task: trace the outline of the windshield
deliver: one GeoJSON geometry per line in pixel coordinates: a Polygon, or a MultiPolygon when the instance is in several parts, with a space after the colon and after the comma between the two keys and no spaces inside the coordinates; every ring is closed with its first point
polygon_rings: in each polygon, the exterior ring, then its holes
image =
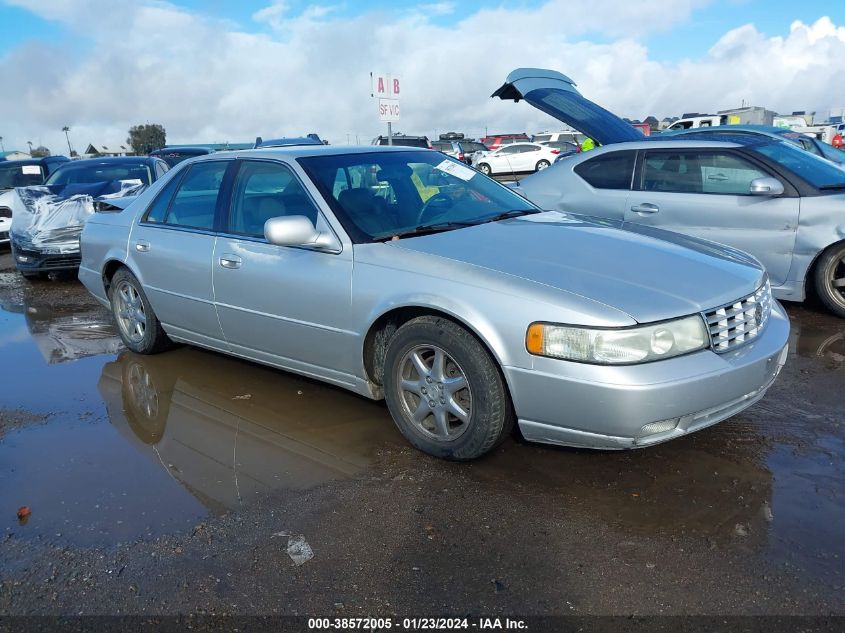
{"type": "Polygon", "coordinates": [[[779,163],[815,187],[820,188],[835,185],[845,184],[845,171],[832,162],[810,153],[788,142],[774,142],[748,146],[748,150],[766,157],[779,163]]]}
{"type": "Polygon", "coordinates": [[[151,183],[149,168],[143,164],[109,164],[99,163],[91,165],[70,164],[63,165],[47,179],[46,184],[51,185],[83,184],[124,180],[139,180],[147,186],[151,183]]]}
{"type": "Polygon", "coordinates": [[[154,155],[163,160],[172,168],[182,161],[201,155],[205,155],[205,152],[199,153],[190,152],[172,151],[173,152],[150,154],[154,155]]]}
{"type": "Polygon", "coordinates": [[[414,232],[425,227],[439,227],[444,230],[485,222],[504,214],[515,215],[538,212],[536,207],[516,193],[460,162],[431,151],[404,151],[400,152],[379,152],[299,158],[300,163],[315,183],[353,240],[357,242],[376,241],[414,232]]]}
{"type": "Polygon", "coordinates": [[[42,184],[44,181],[44,175],[42,167],[38,165],[26,165],[16,164],[4,165],[0,162],[0,190],[18,187],[23,187],[42,184]]]}

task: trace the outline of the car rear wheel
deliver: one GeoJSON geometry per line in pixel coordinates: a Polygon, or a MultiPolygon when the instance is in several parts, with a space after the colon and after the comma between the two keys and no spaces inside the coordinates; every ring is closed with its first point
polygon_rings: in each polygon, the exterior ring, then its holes
{"type": "Polygon", "coordinates": [[[820,298],[827,308],[840,317],[845,318],[845,241],[831,247],[821,255],[815,269],[815,288],[820,298]]]}
{"type": "Polygon", "coordinates": [[[538,161],[536,165],[536,171],[540,171],[545,169],[550,166],[550,162],[547,160],[543,159],[539,161],[538,161]]]}
{"type": "Polygon", "coordinates": [[[122,268],[115,273],[112,279],[109,293],[112,310],[121,338],[128,349],[141,354],[154,354],[165,350],[172,346],[172,342],[167,336],[155,314],[137,278],[127,268],[122,268]]]}
{"type": "Polygon", "coordinates": [[[471,460],[484,455],[504,440],[513,428],[514,417],[504,381],[495,360],[472,334],[453,322],[439,317],[427,316],[410,321],[397,330],[389,345],[386,356],[384,381],[387,404],[397,426],[410,443],[420,450],[437,457],[455,460],[471,460]]]}
{"type": "Polygon", "coordinates": [[[479,166],[479,171],[485,175],[491,175],[491,169],[489,165],[485,163],[480,163],[479,166]]]}

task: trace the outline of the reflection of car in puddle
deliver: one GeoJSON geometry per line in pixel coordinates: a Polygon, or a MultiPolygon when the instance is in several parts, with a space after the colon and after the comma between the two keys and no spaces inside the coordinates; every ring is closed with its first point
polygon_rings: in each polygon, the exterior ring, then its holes
{"type": "Polygon", "coordinates": [[[137,448],[165,469],[207,507],[217,510],[234,507],[249,498],[276,489],[306,489],[331,480],[353,477],[370,465],[380,444],[400,441],[384,407],[343,391],[264,368],[193,349],[180,349],[164,356],[141,356],[126,352],[104,367],[98,387],[113,425],[137,448]]]}
{"type": "Polygon", "coordinates": [[[86,311],[63,314],[51,308],[42,306],[27,306],[25,313],[26,322],[33,339],[46,362],[50,364],[65,362],[91,356],[117,353],[123,348],[109,314],[98,308],[86,311]]]}
{"type": "MultiPolygon", "coordinates": [[[[86,308],[69,309],[44,304],[42,299],[31,296],[33,292],[31,287],[18,288],[13,284],[1,284],[0,289],[0,309],[7,312],[23,314],[30,334],[45,361],[49,364],[56,364],[96,355],[115,354],[121,350],[123,346],[118,336],[110,313],[97,306],[86,308]]],[[[0,275],[0,283],[7,281],[0,275]]]]}

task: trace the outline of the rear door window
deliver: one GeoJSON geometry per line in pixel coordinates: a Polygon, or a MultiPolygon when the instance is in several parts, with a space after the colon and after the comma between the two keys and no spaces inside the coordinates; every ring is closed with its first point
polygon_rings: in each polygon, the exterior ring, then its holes
{"type": "Polygon", "coordinates": [[[230,163],[226,161],[211,161],[197,163],[191,166],[181,181],[169,207],[163,223],[169,225],[206,230],[214,230],[217,201],[224,175],[230,163]]]}
{"type": "Polygon", "coordinates": [[[636,157],[636,152],[631,150],[601,154],[579,164],[574,169],[575,173],[593,187],[600,189],[630,189],[636,157]]]}

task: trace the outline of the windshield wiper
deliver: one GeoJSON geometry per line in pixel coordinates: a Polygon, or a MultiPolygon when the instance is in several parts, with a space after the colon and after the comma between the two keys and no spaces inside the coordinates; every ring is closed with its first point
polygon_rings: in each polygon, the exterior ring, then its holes
{"type": "Polygon", "coordinates": [[[491,217],[480,219],[472,224],[480,224],[499,221],[524,215],[542,213],[542,210],[532,209],[515,209],[500,213],[491,217]]]}
{"type": "Polygon", "coordinates": [[[833,184],[823,185],[818,188],[821,190],[828,190],[841,189],[845,189],[845,182],[841,183],[837,183],[833,184]]]}
{"type": "Polygon", "coordinates": [[[539,213],[543,211],[532,209],[524,210],[510,210],[492,216],[469,221],[453,221],[423,224],[409,230],[396,233],[386,236],[374,238],[374,241],[386,241],[405,237],[425,235],[453,230],[459,228],[464,228],[498,221],[523,215],[539,213]]]}
{"type": "Polygon", "coordinates": [[[374,238],[374,241],[386,241],[405,237],[425,235],[430,234],[448,231],[459,228],[463,228],[475,225],[475,222],[450,221],[452,222],[446,222],[426,224],[421,225],[409,230],[398,232],[385,236],[374,238]]]}

